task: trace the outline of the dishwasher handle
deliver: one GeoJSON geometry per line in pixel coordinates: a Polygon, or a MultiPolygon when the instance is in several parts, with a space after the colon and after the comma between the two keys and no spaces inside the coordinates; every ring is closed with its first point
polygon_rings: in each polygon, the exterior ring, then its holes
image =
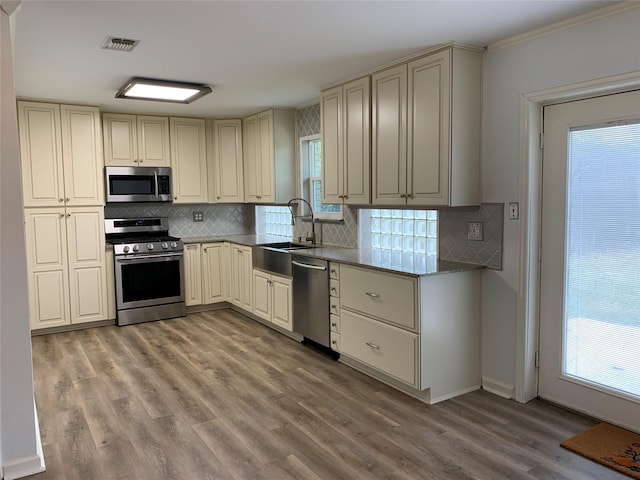
{"type": "Polygon", "coordinates": [[[299,261],[292,260],[292,265],[293,265],[308,269],[326,271],[328,267],[324,266],[312,265],[311,264],[303,263],[297,262],[299,261]]]}

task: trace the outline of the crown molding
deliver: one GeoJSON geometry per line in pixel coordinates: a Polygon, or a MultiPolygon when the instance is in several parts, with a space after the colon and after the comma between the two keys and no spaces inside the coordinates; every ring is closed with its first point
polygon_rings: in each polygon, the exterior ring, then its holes
{"type": "Polygon", "coordinates": [[[495,42],[487,46],[487,51],[489,52],[513,46],[518,44],[524,42],[583,24],[598,20],[606,17],[619,14],[631,10],[640,9],[640,2],[632,0],[626,0],[619,3],[562,21],[558,22],[495,42]]]}

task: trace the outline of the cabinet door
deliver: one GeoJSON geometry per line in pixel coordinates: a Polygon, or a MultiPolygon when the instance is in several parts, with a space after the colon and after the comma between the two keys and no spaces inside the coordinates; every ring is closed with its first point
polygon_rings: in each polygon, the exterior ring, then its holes
{"type": "Polygon", "coordinates": [[[267,321],[272,321],[272,300],[271,275],[258,270],[253,270],[253,313],[257,316],[267,321]]]}
{"type": "Polygon", "coordinates": [[[231,286],[232,282],[231,269],[231,246],[229,242],[224,242],[223,247],[223,271],[222,275],[223,285],[223,290],[224,300],[231,301],[231,286]]]}
{"type": "Polygon", "coordinates": [[[322,159],[322,203],[339,204],[343,202],[343,151],[342,106],[342,86],[323,91],[320,104],[321,110],[322,159]]]}
{"type": "Polygon", "coordinates": [[[289,331],[293,331],[292,304],[292,280],[284,277],[272,276],[272,282],[271,286],[272,294],[272,322],[282,328],[289,331]]]}
{"type": "Polygon", "coordinates": [[[252,289],[253,279],[252,252],[251,247],[240,246],[239,248],[241,252],[240,274],[241,278],[241,307],[248,311],[253,311],[253,287],[252,289]]]}
{"type": "Polygon", "coordinates": [[[69,263],[69,284],[71,315],[71,323],[80,323],[107,319],[107,288],[106,281],[104,216],[102,207],[76,207],[66,209],[66,221],[67,247],[69,263]]]}
{"type": "Polygon", "coordinates": [[[407,123],[406,116],[407,94],[407,66],[403,65],[377,73],[372,76],[372,172],[373,204],[400,205],[405,204],[407,188],[406,181],[406,157],[407,123]]]}
{"type": "Polygon", "coordinates": [[[68,286],[67,253],[67,246],[64,208],[39,209],[27,208],[25,212],[25,227],[29,281],[30,322],[32,330],[67,325],[71,323],[68,286]]]}
{"type": "Polygon", "coordinates": [[[258,152],[259,148],[258,137],[258,123],[257,115],[243,119],[243,145],[244,167],[244,185],[245,201],[252,203],[256,203],[260,194],[260,168],[258,152]]]}
{"type": "Polygon", "coordinates": [[[450,116],[450,94],[451,50],[446,50],[409,63],[408,68],[408,124],[407,129],[408,148],[407,152],[408,204],[419,205],[449,205],[450,116]]]}
{"type": "Polygon", "coordinates": [[[219,203],[239,203],[244,202],[244,193],[242,141],[242,120],[215,120],[214,125],[214,179],[216,188],[215,201],[219,203]]]}
{"type": "Polygon", "coordinates": [[[223,286],[226,281],[224,274],[224,245],[221,243],[205,244],[202,247],[202,258],[203,304],[212,304],[227,300],[223,286]]]}
{"type": "Polygon", "coordinates": [[[108,113],[104,113],[102,117],[103,123],[104,157],[104,163],[108,166],[134,166],[138,164],[137,136],[137,124],[135,115],[108,113]]]}
{"type": "Polygon", "coordinates": [[[258,114],[257,118],[258,126],[258,159],[260,176],[258,177],[259,187],[258,202],[265,203],[275,202],[275,165],[274,132],[274,119],[273,110],[258,114]]]}
{"type": "Polygon", "coordinates": [[[368,204],[371,200],[370,190],[371,176],[370,167],[371,163],[370,142],[370,76],[343,85],[343,143],[344,155],[343,179],[344,190],[344,204],[368,204]]]}
{"type": "Polygon", "coordinates": [[[188,244],[184,246],[185,302],[186,306],[199,305],[203,303],[202,298],[202,279],[201,256],[201,248],[200,244],[188,244]]]}
{"type": "Polygon", "coordinates": [[[60,130],[60,107],[54,104],[27,102],[18,102],[18,109],[20,145],[24,203],[24,207],[41,206],[64,206],[64,195],[61,135],[60,130]]]}
{"type": "Polygon", "coordinates": [[[179,118],[170,117],[171,162],[173,179],[174,203],[207,203],[207,196],[206,152],[205,129],[205,121],[201,119],[179,118]]]}
{"type": "Polygon", "coordinates": [[[69,106],[63,105],[60,107],[61,119],[65,202],[66,206],[95,206],[104,204],[104,185],[103,158],[99,109],[95,107],[69,106]]]}
{"type": "Polygon", "coordinates": [[[230,301],[237,306],[242,306],[242,292],[243,288],[242,273],[242,251],[240,247],[236,245],[230,245],[230,276],[231,280],[230,285],[230,301]]]}
{"type": "Polygon", "coordinates": [[[148,116],[137,116],[137,132],[138,154],[138,162],[140,166],[170,166],[170,158],[169,121],[168,117],[148,116]]]}

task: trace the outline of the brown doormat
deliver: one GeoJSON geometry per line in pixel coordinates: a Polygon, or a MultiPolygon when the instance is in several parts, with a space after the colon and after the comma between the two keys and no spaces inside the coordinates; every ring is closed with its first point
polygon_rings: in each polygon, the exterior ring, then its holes
{"type": "Polygon", "coordinates": [[[640,435],[607,423],[601,423],[584,432],[562,442],[561,446],[592,460],[623,473],[633,478],[640,479],[640,435]]]}

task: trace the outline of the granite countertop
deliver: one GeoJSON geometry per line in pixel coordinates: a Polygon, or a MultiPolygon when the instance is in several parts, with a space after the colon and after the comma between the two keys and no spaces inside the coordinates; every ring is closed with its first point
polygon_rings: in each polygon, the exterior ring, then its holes
{"type": "MultiPolygon", "coordinates": [[[[480,265],[441,260],[434,256],[427,255],[376,249],[362,249],[356,248],[324,245],[314,248],[310,248],[293,251],[292,253],[358,266],[372,268],[393,273],[398,273],[413,276],[433,275],[465,271],[484,268],[480,265]]],[[[283,237],[266,235],[219,235],[221,236],[198,237],[182,237],[184,244],[219,242],[225,241],[247,246],[251,246],[286,241],[283,237]]]]}

